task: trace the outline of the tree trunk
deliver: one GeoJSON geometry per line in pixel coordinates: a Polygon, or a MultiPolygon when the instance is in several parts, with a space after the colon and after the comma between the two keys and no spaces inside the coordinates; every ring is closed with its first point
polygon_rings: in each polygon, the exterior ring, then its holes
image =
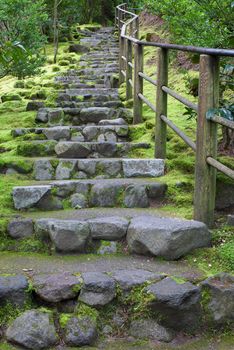
{"type": "Polygon", "coordinates": [[[57,61],[58,46],[59,38],[58,19],[58,4],[59,6],[58,0],[54,0],[54,19],[53,23],[54,35],[54,61],[53,59],[54,65],[57,61]]]}

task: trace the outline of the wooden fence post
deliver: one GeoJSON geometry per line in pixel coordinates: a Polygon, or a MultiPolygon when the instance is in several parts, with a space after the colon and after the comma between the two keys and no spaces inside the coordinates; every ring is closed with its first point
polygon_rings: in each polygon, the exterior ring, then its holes
{"type": "Polygon", "coordinates": [[[130,82],[131,79],[132,81],[132,68],[129,64],[129,63],[132,64],[132,44],[131,40],[128,40],[127,38],[126,43],[126,99],[128,100],[132,98],[132,86],[130,82]]]}
{"type": "Polygon", "coordinates": [[[120,38],[121,32],[121,11],[119,8],[117,12],[118,14],[118,34],[120,38]]]}
{"type": "Polygon", "coordinates": [[[212,166],[208,165],[206,160],[208,156],[216,158],[217,154],[217,124],[206,119],[206,113],[208,109],[218,107],[219,101],[219,60],[218,56],[202,55],[200,57],[200,73],[199,94],[198,113],[197,126],[196,153],[195,176],[194,210],[194,219],[204,222],[209,226],[212,226],[214,222],[214,215],[216,191],[216,170],[212,166]]]}
{"type": "Polygon", "coordinates": [[[135,21],[135,28],[136,32],[134,36],[136,39],[139,39],[139,17],[137,17],[135,21]]]}
{"type": "Polygon", "coordinates": [[[139,97],[139,94],[143,94],[143,78],[139,76],[139,72],[143,72],[143,45],[137,44],[135,44],[134,57],[134,101],[133,106],[134,104],[133,115],[133,124],[137,124],[142,122],[142,101],[139,97]]]}
{"type": "Polygon", "coordinates": [[[168,50],[163,48],[159,48],[158,58],[157,81],[157,85],[156,108],[156,114],[155,137],[155,158],[165,159],[166,155],[166,147],[167,129],[167,125],[161,120],[161,115],[167,116],[167,93],[162,90],[162,86],[167,86],[168,82],[168,50]]]}

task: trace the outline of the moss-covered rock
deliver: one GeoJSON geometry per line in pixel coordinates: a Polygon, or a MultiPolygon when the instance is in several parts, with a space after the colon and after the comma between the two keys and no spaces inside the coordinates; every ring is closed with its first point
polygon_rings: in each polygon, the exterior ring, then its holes
{"type": "Polygon", "coordinates": [[[20,95],[16,93],[7,93],[2,95],[1,94],[1,99],[3,103],[9,101],[21,101],[22,99],[20,95]]]}

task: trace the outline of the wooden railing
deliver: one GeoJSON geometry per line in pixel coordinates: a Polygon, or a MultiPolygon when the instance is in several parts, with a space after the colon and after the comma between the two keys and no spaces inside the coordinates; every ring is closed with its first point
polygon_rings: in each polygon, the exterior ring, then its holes
{"type": "Polygon", "coordinates": [[[206,116],[207,111],[211,108],[217,108],[219,104],[219,60],[220,56],[225,56],[234,57],[234,50],[205,48],[201,47],[187,46],[143,41],[139,40],[139,16],[134,13],[127,10],[127,5],[123,4],[116,7],[116,24],[119,34],[119,76],[120,84],[126,81],[126,99],[133,99],[133,124],[142,123],[143,102],[156,114],[155,136],[155,157],[165,159],[166,155],[167,125],[196,153],[195,170],[194,215],[194,219],[204,222],[210,226],[214,224],[214,215],[216,191],[216,170],[220,171],[233,179],[234,179],[234,171],[216,160],[217,156],[217,123],[228,127],[234,130],[234,122],[220,117],[215,117],[209,120],[206,116]],[[168,58],[171,50],[177,50],[199,54],[200,58],[199,89],[199,95],[198,104],[193,103],[168,87],[168,58]],[[167,115],[168,99],[168,94],[186,106],[197,112],[197,120],[196,143],[192,140],[169,119],[167,115]],[[147,46],[158,48],[158,56],[157,79],[155,80],[148,76],[144,72],[144,47],[147,46]],[[143,90],[144,81],[151,83],[153,88],[156,88],[156,105],[152,104],[144,95],[143,90]]]}

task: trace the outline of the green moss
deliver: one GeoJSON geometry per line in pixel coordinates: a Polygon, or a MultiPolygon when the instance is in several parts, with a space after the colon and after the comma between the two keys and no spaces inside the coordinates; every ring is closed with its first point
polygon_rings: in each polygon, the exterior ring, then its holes
{"type": "Polygon", "coordinates": [[[37,99],[41,100],[42,98],[42,100],[46,99],[47,95],[48,94],[49,94],[49,90],[47,93],[47,90],[45,89],[43,89],[35,87],[31,90],[30,99],[37,99]]]}
{"type": "Polygon", "coordinates": [[[71,209],[71,203],[70,199],[64,199],[62,202],[64,210],[69,209],[71,209]]]}
{"type": "Polygon", "coordinates": [[[25,85],[24,81],[20,80],[19,80],[15,82],[14,87],[15,88],[24,88],[25,86],[25,85]]]}
{"type": "Polygon", "coordinates": [[[73,315],[64,313],[60,315],[59,319],[59,323],[62,329],[63,327],[63,329],[66,328],[67,324],[72,317],[72,316],[73,315]]]}
{"type": "Polygon", "coordinates": [[[59,166],[59,160],[55,159],[54,159],[50,160],[50,162],[51,164],[54,169],[57,168],[58,164],[59,166]]]}
{"type": "Polygon", "coordinates": [[[18,145],[17,144],[17,149],[16,151],[18,155],[24,156],[28,157],[26,156],[45,156],[54,155],[54,148],[57,143],[56,141],[46,141],[48,142],[38,143],[25,142],[18,145]]]}
{"type": "Polygon", "coordinates": [[[79,303],[77,307],[76,306],[75,314],[76,316],[81,318],[85,317],[89,317],[94,321],[96,321],[98,317],[99,314],[97,310],[88,306],[87,305],[83,303],[79,303]]]}
{"type": "Polygon", "coordinates": [[[59,67],[55,65],[55,66],[52,67],[52,71],[55,72],[56,72],[60,71],[60,67],[59,67]]]}
{"type": "Polygon", "coordinates": [[[7,325],[16,319],[22,313],[23,309],[19,308],[14,305],[10,303],[8,303],[4,305],[1,305],[0,310],[0,326],[7,325]]]}
{"type": "Polygon", "coordinates": [[[175,281],[175,282],[179,284],[183,284],[187,282],[187,280],[181,277],[175,276],[171,276],[169,277],[175,281]]]}
{"type": "Polygon", "coordinates": [[[32,133],[28,133],[22,136],[22,140],[27,141],[42,140],[46,140],[46,136],[42,133],[40,134],[32,133]]]}
{"type": "Polygon", "coordinates": [[[2,102],[13,101],[21,101],[22,99],[20,95],[15,93],[9,93],[1,95],[1,98],[2,102]]]}
{"type": "Polygon", "coordinates": [[[140,286],[134,287],[127,295],[123,294],[121,289],[119,288],[117,289],[118,299],[120,303],[126,305],[132,318],[135,319],[140,317],[143,318],[147,318],[152,316],[151,314],[150,303],[156,298],[152,294],[147,291],[146,288],[151,282],[146,282],[140,286]]]}
{"type": "Polygon", "coordinates": [[[72,287],[72,291],[77,294],[79,293],[82,287],[82,283],[83,281],[81,277],[80,278],[81,283],[79,283],[76,285],[72,287]]]}
{"type": "Polygon", "coordinates": [[[70,62],[67,60],[61,60],[58,62],[59,66],[69,66],[70,62]]]}
{"type": "Polygon", "coordinates": [[[7,235],[6,231],[2,233],[0,244],[0,251],[7,251],[26,252],[45,253],[49,254],[49,246],[45,243],[43,242],[39,239],[33,236],[18,240],[13,239],[8,236],[7,235]]]}

